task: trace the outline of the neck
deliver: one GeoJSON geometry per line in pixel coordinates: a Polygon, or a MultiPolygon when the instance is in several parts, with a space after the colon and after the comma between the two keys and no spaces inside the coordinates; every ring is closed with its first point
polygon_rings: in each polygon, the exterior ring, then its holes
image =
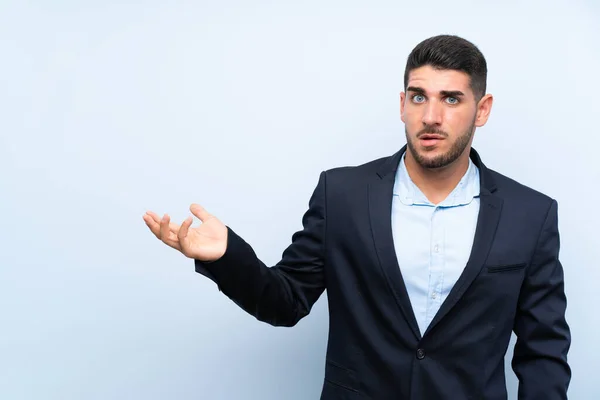
{"type": "Polygon", "coordinates": [[[465,149],[464,153],[452,163],[444,167],[434,169],[422,167],[413,157],[409,149],[407,149],[406,154],[405,163],[408,174],[414,183],[433,204],[439,204],[451,193],[458,184],[468,169],[469,163],[469,149],[465,149]]]}

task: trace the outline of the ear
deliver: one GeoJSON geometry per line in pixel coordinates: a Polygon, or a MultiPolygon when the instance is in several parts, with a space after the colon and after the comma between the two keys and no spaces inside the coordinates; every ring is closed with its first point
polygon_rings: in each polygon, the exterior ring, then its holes
{"type": "Polygon", "coordinates": [[[405,120],[404,116],[406,95],[404,92],[401,92],[400,95],[400,113],[401,121],[404,122],[405,122],[405,120]]]}
{"type": "Polygon", "coordinates": [[[477,113],[475,123],[475,127],[482,127],[487,121],[489,117],[492,107],[493,101],[493,97],[491,94],[487,94],[478,102],[477,109],[477,113]]]}

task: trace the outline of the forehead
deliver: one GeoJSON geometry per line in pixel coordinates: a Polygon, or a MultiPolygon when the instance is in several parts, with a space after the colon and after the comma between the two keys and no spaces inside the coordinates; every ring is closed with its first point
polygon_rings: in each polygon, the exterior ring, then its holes
{"type": "Polygon", "coordinates": [[[444,70],[436,69],[428,65],[413,70],[409,73],[407,86],[419,87],[423,89],[427,92],[452,91],[458,90],[466,94],[471,92],[469,75],[462,71],[443,69],[444,70]]]}

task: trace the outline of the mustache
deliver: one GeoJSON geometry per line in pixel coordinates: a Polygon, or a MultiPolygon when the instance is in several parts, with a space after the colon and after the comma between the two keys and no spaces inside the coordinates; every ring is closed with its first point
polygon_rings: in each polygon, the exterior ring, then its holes
{"type": "Polygon", "coordinates": [[[444,137],[448,137],[448,134],[444,131],[433,126],[427,126],[417,133],[416,137],[419,138],[424,135],[427,134],[433,134],[440,135],[444,137]]]}

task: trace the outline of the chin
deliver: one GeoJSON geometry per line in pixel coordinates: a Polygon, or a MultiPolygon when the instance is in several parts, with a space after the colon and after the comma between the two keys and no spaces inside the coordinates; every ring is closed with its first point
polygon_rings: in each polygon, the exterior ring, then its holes
{"type": "Polygon", "coordinates": [[[429,169],[436,169],[445,167],[447,165],[443,160],[438,157],[433,158],[425,157],[424,157],[417,160],[418,163],[421,167],[429,169]]]}
{"type": "Polygon", "coordinates": [[[444,151],[438,148],[434,148],[436,149],[418,150],[412,154],[415,160],[421,167],[429,169],[436,169],[445,167],[453,162],[451,158],[448,151],[444,151]]]}

